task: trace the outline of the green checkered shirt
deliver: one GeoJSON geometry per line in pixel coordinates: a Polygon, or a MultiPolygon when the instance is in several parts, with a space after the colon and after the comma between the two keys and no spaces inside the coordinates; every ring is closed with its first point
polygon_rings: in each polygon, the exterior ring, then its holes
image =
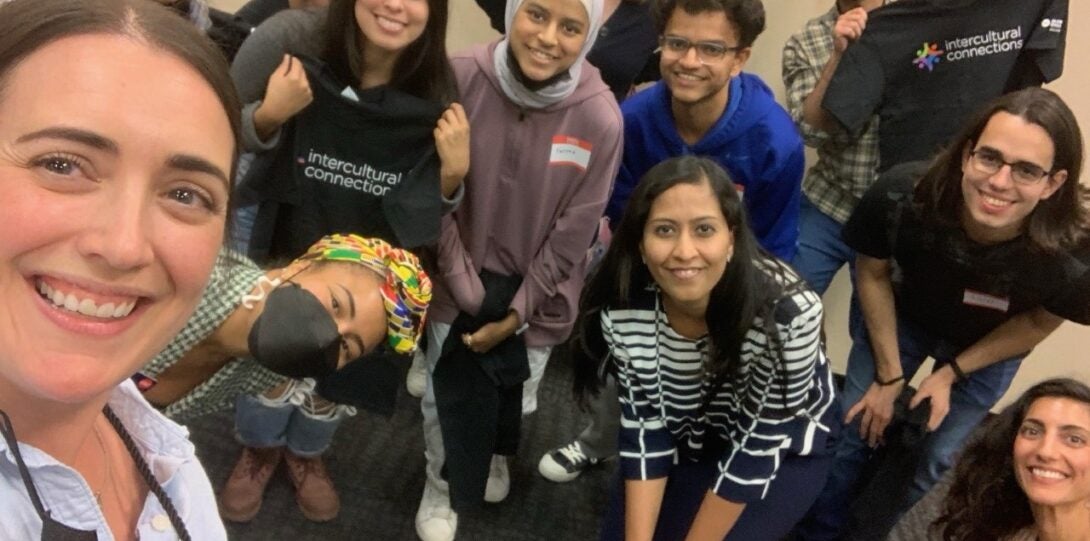
{"type": "Polygon", "coordinates": [[[803,121],[803,101],[814,89],[833,51],[833,30],[838,14],[835,5],[830,11],[809,21],[802,31],[789,38],[784,47],[782,75],[786,89],[788,110],[798,126],[806,144],[816,149],[818,159],[805,176],[802,186],[804,194],[821,211],[841,223],[845,223],[864,193],[876,180],[879,155],[878,148],[878,117],[873,117],[857,139],[845,133],[831,134],[814,129],[803,121]]]}
{"type": "MultiPolygon", "coordinates": [[[[179,360],[190,350],[213,333],[241,303],[242,297],[250,293],[264,272],[242,254],[223,248],[218,256],[210,280],[194,313],[180,332],[141,372],[145,375],[155,378],[179,360]]],[[[202,415],[233,409],[236,396],[247,394],[256,394],[283,382],[285,378],[266,369],[251,358],[233,360],[181,398],[164,409],[163,413],[180,423],[202,415]]]]}

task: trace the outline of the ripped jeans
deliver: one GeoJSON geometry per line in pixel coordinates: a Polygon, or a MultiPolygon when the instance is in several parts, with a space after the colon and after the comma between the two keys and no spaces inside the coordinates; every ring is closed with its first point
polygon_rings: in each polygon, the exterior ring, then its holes
{"type": "Polygon", "coordinates": [[[315,394],[313,379],[289,380],[284,388],[252,396],[248,395],[237,398],[235,413],[236,437],[243,445],[255,448],[286,447],[289,452],[301,457],[311,457],[320,455],[328,449],[337,428],[342,420],[357,413],[355,408],[326,401],[315,394]]]}

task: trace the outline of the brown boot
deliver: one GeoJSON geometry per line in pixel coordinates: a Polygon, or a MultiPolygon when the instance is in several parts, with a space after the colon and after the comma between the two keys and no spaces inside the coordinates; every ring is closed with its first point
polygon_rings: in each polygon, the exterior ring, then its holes
{"type": "Polygon", "coordinates": [[[339,498],[320,456],[310,457],[300,457],[288,451],[284,454],[290,478],[296,490],[296,500],[304,516],[309,520],[316,522],[323,522],[331,520],[337,516],[340,505],[339,498]]]}
{"type": "Polygon", "coordinates": [[[283,454],[280,447],[263,449],[244,447],[240,457],[220,494],[219,501],[222,518],[234,522],[248,522],[256,516],[260,509],[267,484],[275,472],[283,454]]]}

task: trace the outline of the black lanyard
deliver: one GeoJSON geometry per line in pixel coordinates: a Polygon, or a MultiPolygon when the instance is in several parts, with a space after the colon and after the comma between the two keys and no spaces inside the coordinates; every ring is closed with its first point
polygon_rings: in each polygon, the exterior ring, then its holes
{"type": "MultiPolygon", "coordinates": [[[[0,410],[0,431],[14,457],[25,488],[32,503],[43,524],[40,541],[97,541],[97,533],[93,531],[86,531],[74,529],[52,519],[50,514],[41,501],[21,454],[10,419],[4,410],[0,410]]],[[[108,406],[104,406],[103,412],[107,419],[125,444],[127,450],[137,466],[143,479],[151,491],[158,499],[170,518],[172,525],[182,540],[187,541],[191,539],[174,506],[159,483],[151,474],[147,463],[137,450],[131,436],[108,406]]]]}
{"type": "Polygon", "coordinates": [[[6,412],[0,410],[1,423],[0,430],[15,459],[21,477],[30,499],[43,523],[40,540],[45,541],[97,541],[97,533],[93,531],[85,531],[72,528],[53,520],[41,501],[36,489],[31,479],[29,471],[21,455],[11,422],[6,412]]]}

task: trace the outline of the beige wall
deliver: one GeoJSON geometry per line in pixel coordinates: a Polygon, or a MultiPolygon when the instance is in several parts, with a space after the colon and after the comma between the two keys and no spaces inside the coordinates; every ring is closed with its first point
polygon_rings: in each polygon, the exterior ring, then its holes
{"type": "MultiPolygon", "coordinates": [[[[807,20],[824,12],[832,5],[832,0],[765,0],[768,22],[766,30],[757,41],[747,70],[757,73],[773,87],[782,103],[783,91],[780,70],[780,59],[783,45],[788,37],[802,27],[807,20]]],[[[1090,328],[1065,323],[1056,333],[1045,341],[1026,361],[1005,402],[1035,382],[1048,377],[1062,375],[1090,381],[1090,355],[1080,349],[1090,345],[1090,328]]],[[[1090,71],[1075,68],[1082,52],[1090,51],[1090,1],[1071,2],[1065,70],[1063,77],[1049,87],[1062,95],[1075,112],[1081,126],[1090,136],[1090,93],[1076,90],[1090,88],[1090,71]]],[[[451,12],[448,43],[453,52],[472,44],[492,39],[496,35],[473,0],[450,0],[451,12]]],[[[827,293],[825,299],[828,322],[829,354],[838,370],[842,371],[850,344],[847,338],[846,317],[849,292],[843,272],[827,293]]],[[[212,0],[210,4],[222,9],[235,10],[244,0],[212,0]]]]}

